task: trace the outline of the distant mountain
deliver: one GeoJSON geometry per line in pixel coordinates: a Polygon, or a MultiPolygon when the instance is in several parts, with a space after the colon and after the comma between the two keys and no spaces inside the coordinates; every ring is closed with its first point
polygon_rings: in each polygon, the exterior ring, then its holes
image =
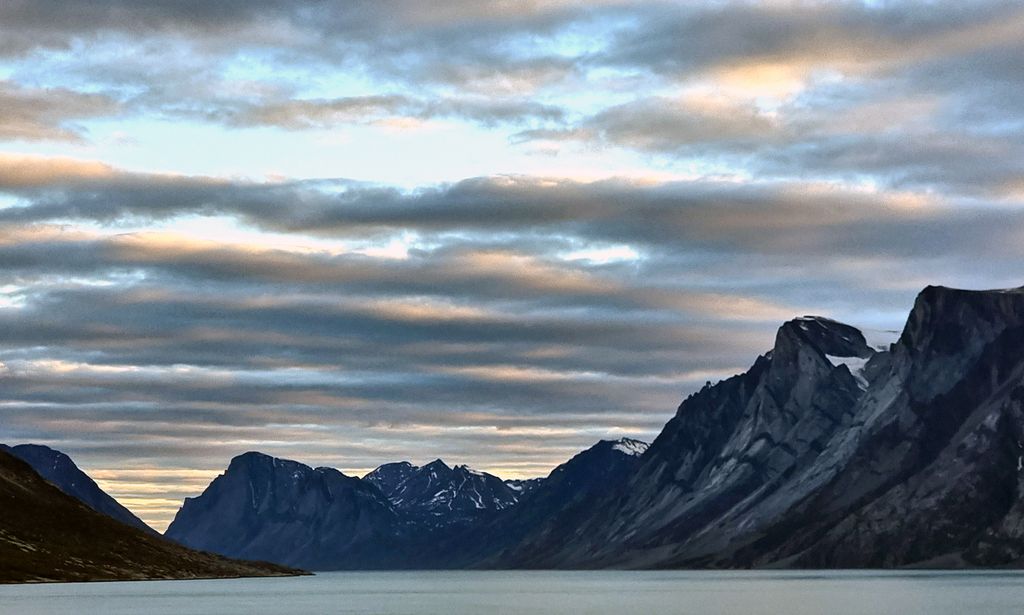
{"type": "Polygon", "coordinates": [[[469,523],[513,506],[517,503],[519,492],[494,475],[473,470],[464,465],[450,467],[439,459],[418,468],[413,468],[406,478],[390,490],[389,499],[396,509],[405,517],[421,524],[442,525],[455,525],[469,523]]]}
{"type": "Polygon", "coordinates": [[[236,561],[210,554],[190,550],[99,513],[42,478],[31,466],[4,450],[0,450],[0,582],[121,580],[142,579],[171,579],[285,575],[299,572],[270,564],[236,561]]]}
{"type": "Polygon", "coordinates": [[[419,468],[405,461],[382,465],[359,480],[327,468],[316,468],[250,451],[233,459],[225,473],[215,479],[199,497],[187,499],[164,535],[184,545],[234,557],[255,558],[312,569],[403,568],[442,568],[465,567],[492,560],[510,546],[510,537],[552,531],[573,520],[587,504],[625,480],[636,466],[647,444],[624,438],[616,441],[603,441],[555,469],[547,478],[513,482],[460,465],[451,467],[438,459],[419,468]],[[530,506],[519,507],[520,498],[530,506]]]}
{"type": "Polygon", "coordinates": [[[557,467],[524,496],[517,507],[509,511],[473,538],[479,546],[474,566],[511,568],[536,567],[553,555],[550,548],[561,544],[561,536],[574,533],[581,521],[590,518],[603,500],[627,483],[640,465],[642,455],[647,449],[647,444],[638,440],[624,438],[615,441],[603,440],[557,467]]]}
{"type": "Polygon", "coordinates": [[[64,453],[42,445],[28,444],[17,445],[12,447],[0,443],[0,449],[8,452],[26,462],[38,473],[65,493],[76,498],[95,510],[133,527],[155,534],[157,533],[113,498],[107,494],[64,453]]]}
{"type": "Polygon", "coordinates": [[[403,461],[384,464],[364,476],[363,479],[375,485],[386,497],[391,498],[405,480],[415,473],[420,468],[407,461],[403,461]]]}
{"type": "Polygon", "coordinates": [[[530,479],[505,479],[504,482],[512,491],[514,491],[519,499],[543,483],[544,478],[534,478],[530,479]]]}
{"type": "Polygon", "coordinates": [[[394,547],[400,530],[398,515],[380,490],[370,483],[329,468],[313,468],[297,462],[251,452],[233,458],[226,471],[215,479],[199,497],[187,498],[164,535],[183,545],[239,558],[260,559],[310,569],[375,568],[400,566],[403,562],[394,547]]]}
{"type": "MultiPolygon", "coordinates": [[[[639,441],[625,438],[620,440],[600,442],[556,468],[545,478],[526,481],[500,481],[519,495],[518,501],[484,509],[472,508],[469,515],[455,506],[450,509],[445,505],[433,509],[433,513],[411,515],[408,527],[412,530],[403,536],[403,548],[410,566],[422,568],[458,568],[531,567],[538,548],[551,536],[574,531],[576,523],[592,514],[594,506],[628,479],[638,466],[647,444],[639,441]]],[[[457,466],[447,474],[441,464],[434,462],[419,470],[420,479],[408,486],[409,491],[418,484],[430,485],[413,503],[433,500],[428,494],[441,494],[437,502],[466,501],[473,503],[485,500],[478,485],[465,478],[466,469],[457,466]],[[449,500],[452,485],[461,485],[462,496],[449,500]]],[[[492,487],[501,479],[470,471],[472,476],[492,487]]]]}

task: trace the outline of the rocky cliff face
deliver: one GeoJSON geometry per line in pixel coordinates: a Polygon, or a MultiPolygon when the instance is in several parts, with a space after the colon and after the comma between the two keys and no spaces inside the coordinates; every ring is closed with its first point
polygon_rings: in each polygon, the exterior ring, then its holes
{"type": "Polygon", "coordinates": [[[399,518],[379,489],[370,483],[329,468],[311,468],[300,463],[251,452],[234,458],[225,473],[215,479],[199,497],[187,499],[166,532],[166,536],[186,546],[240,558],[262,559],[309,569],[371,568],[402,566],[402,558],[396,550],[399,518]]]}
{"type": "Polygon", "coordinates": [[[859,330],[827,319],[806,317],[787,322],[779,329],[772,351],[757,359],[749,371],[702,390],[686,399],[644,456],[638,469],[629,481],[585,523],[585,529],[557,550],[559,564],[588,567],[609,565],[658,566],[683,554],[696,560],[725,551],[738,532],[751,532],[778,514],[777,506],[760,506],[771,496],[779,492],[793,475],[814,464],[832,436],[850,422],[854,408],[875,368],[877,351],[868,345],[859,330]],[[731,525],[729,533],[719,530],[731,525]]]}
{"type": "Polygon", "coordinates": [[[27,463],[40,475],[65,493],[81,501],[94,510],[107,515],[121,522],[153,534],[157,534],[130,511],[106,493],[65,454],[45,446],[30,444],[12,446],[0,445],[0,450],[5,450],[27,463]]]}
{"type": "Polygon", "coordinates": [[[587,566],[694,567],[716,566],[883,567],[914,565],[1003,565],[1017,562],[1024,553],[1021,486],[1022,401],[1024,397],[1024,291],[975,292],[930,287],[921,292],[899,341],[885,352],[869,346],[855,329],[822,319],[798,319],[781,326],[773,349],[746,373],[708,387],[686,400],[651,448],[632,480],[591,519],[577,538],[562,539],[552,560],[587,566]]]}
{"type": "Polygon", "coordinates": [[[899,342],[893,348],[890,362],[856,410],[856,429],[846,436],[839,464],[822,488],[799,504],[791,518],[804,520],[795,531],[779,534],[775,545],[761,554],[756,548],[743,555],[752,564],[781,558],[799,566],[1000,565],[1015,563],[1024,555],[1021,476],[1024,381],[1024,291],[975,292],[929,287],[920,294],[899,342]]]}

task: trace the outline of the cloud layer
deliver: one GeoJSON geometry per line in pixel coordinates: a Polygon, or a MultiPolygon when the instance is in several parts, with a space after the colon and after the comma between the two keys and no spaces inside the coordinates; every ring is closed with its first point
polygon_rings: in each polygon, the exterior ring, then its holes
{"type": "Polygon", "coordinates": [[[1024,112],[1021,107],[1024,12],[1017,3],[852,2],[578,3],[236,2],[7,2],[0,6],[0,342],[1,439],[45,442],[66,450],[157,526],[234,455],[252,448],[358,472],[397,458],[423,462],[439,456],[509,475],[536,476],[601,436],[653,437],[685,393],[743,369],[768,347],[779,321],[814,312],[876,328],[898,328],[917,291],[926,284],[984,287],[1019,286],[1024,219],[1024,112]]]}

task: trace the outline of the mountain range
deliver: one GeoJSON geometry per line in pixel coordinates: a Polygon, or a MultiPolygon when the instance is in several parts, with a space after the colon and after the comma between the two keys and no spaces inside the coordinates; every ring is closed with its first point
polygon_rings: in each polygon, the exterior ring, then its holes
{"type": "Polygon", "coordinates": [[[420,467],[404,462],[384,464],[360,479],[329,468],[317,468],[251,451],[235,458],[199,497],[187,499],[166,532],[167,537],[189,547],[247,559],[261,559],[308,569],[424,568],[452,568],[472,565],[498,542],[507,543],[506,525],[525,535],[525,529],[540,530],[562,510],[571,510],[578,502],[604,492],[629,475],[647,444],[624,438],[617,441],[603,441],[557,468],[544,480],[508,482],[490,474],[436,460],[420,467]]]}
{"type": "Polygon", "coordinates": [[[378,487],[388,500],[402,516],[422,524],[443,525],[459,525],[471,523],[479,519],[513,506],[518,502],[520,491],[496,476],[473,470],[464,465],[449,466],[443,461],[438,459],[418,468],[407,462],[385,464],[366,475],[363,479],[378,487]]]}
{"type": "MultiPolygon", "coordinates": [[[[252,452],[237,456],[200,496],[187,499],[165,535],[189,548],[313,569],[398,568],[844,568],[1020,566],[1024,557],[1024,290],[970,291],[931,286],[920,292],[901,332],[864,331],[823,317],[798,317],[779,327],[773,346],[743,372],[687,396],[651,445],[629,439],[601,441],[537,480],[511,481],[438,459],[419,468],[408,461],[384,464],[362,478],[252,452]]],[[[107,504],[107,515],[122,514],[107,504]]]]}

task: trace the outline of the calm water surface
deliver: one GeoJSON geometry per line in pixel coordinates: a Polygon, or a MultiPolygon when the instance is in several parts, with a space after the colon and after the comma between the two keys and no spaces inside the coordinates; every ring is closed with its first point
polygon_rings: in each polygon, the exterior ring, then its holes
{"type": "Polygon", "coordinates": [[[105,615],[136,614],[152,615],[357,614],[390,615],[549,614],[576,613],[645,615],[649,613],[773,615],[786,614],[1000,615],[1024,612],[1024,572],[696,572],[686,571],[652,572],[601,571],[597,572],[459,572],[360,572],[326,573],[300,578],[0,586],[0,612],[23,615],[96,613],[105,615]]]}

